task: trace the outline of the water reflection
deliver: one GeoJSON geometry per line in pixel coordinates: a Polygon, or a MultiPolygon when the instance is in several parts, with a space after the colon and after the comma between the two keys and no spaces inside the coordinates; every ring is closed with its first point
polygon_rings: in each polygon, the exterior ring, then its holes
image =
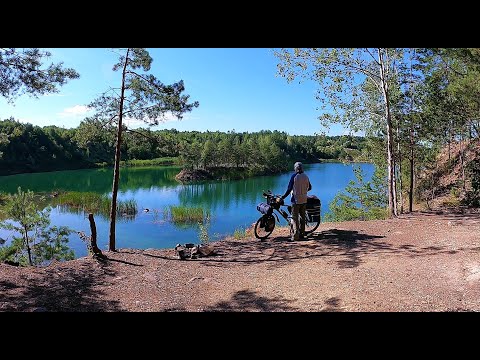
{"type": "Polygon", "coordinates": [[[213,211],[222,210],[227,210],[233,206],[236,207],[243,203],[248,203],[260,201],[262,190],[273,189],[279,188],[281,176],[266,176],[242,180],[216,182],[201,184],[185,185],[179,191],[178,196],[181,204],[191,204],[195,206],[208,207],[213,211]]]}
{"type": "MultiPolygon", "coordinates": [[[[87,211],[83,208],[75,207],[68,205],[57,205],[55,209],[61,213],[68,214],[74,214],[82,217],[87,219],[90,212],[91,211],[87,211]]],[[[118,214],[116,218],[116,222],[131,222],[136,220],[138,214],[118,214]]],[[[109,215],[101,212],[94,212],[95,219],[101,219],[105,221],[109,221],[109,215]]]]}
{"type": "MultiPolygon", "coordinates": [[[[12,175],[0,177],[0,189],[4,192],[9,193],[13,193],[17,191],[17,187],[20,186],[24,189],[29,189],[35,192],[72,191],[86,192],[86,191],[104,194],[111,192],[113,171],[112,169],[87,169],[83,170],[75,170],[40,173],[12,175]]],[[[145,168],[121,168],[120,175],[119,190],[123,192],[136,189],[148,189],[152,187],[171,188],[178,186],[175,176],[180,171],[180,167],[149,167],[145,168]]]]}

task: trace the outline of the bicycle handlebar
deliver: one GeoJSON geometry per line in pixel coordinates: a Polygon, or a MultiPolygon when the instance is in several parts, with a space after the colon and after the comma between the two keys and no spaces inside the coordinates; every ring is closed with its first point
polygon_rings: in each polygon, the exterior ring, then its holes
{"type": "MultiPolygon", "coordinates": [[[[281,195],[277,194],[273,194],[270,189],[267,192],[263,191],[263,198],[264,196],[267,200],[267,203],[271,204],[271,199],[276,198],[281,198],[281,195]]],[[[277,202],[275,199],[275,204],[282,205],[284,205],[284,202],[282,198],[281,201],[277,202]]]]}

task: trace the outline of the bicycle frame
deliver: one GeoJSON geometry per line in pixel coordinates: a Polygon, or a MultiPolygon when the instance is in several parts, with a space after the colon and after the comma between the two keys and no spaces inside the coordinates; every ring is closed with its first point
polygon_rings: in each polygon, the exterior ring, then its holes
{"type": "Polygon", "coordinates": [[[271,207],[272,205],[273,210],[272,214],[276,216],[277,223],[280,223],[277,213],[281,215],[287,222],[290,226],[291,213],[292,207],[289,205],[285,205],[283,200],[282,199],[280,203],[275,200],[280,196],[278,195],[274,195],[270,193],[265,193],[264,191],[264,196],[267,200],[267,205],[268,203],[271,207]],[[286,207],[288,211],[286,211],[280,208],[282,207],[286,207]]]}

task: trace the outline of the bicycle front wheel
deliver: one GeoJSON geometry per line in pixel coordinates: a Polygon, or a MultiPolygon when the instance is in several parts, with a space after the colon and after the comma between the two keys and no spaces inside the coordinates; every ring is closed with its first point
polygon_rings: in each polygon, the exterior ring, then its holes
{"type": "Polygon", "coordinates": [[[255,237],[261,240],[263,240],[267,238],[273,231],[275,227],[275,219],[273,215],[264,215],[258,219],[255,225],[254,231],[255,237]]]}

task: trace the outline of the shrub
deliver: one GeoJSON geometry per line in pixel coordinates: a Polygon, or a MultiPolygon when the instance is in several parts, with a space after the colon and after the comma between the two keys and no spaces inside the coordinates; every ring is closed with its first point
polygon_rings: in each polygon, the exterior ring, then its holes
{"type": "Polygon", "coordinates": [[[330,212],[325,215],[325,221],[340,221],[363,220],[385,219],[388,215],[387,206],[387,201],[385,181],[385,177],[377,166],[371,181],[365,183],[363,172],[359,166],[354,168],[354,173],[357,181],[351,180],[345,191],[337,194],[329,205],[330,212]]]}
{"type": "Polygon", "coordinates": [[[51,207],[40,211],[39,204],[32,191],[23,192],[19,186],[17,193],[8,196],[5,206],[6,215],[9,220],[0,223],[0,227],[4,228],[13,232],[11,243],[0,248],[0,260],[7,260],[18,263],[21,265],[38,265],[43,264],[47,261],[55,259],[60,260],[69,260],[74,258],[74,252],[67,247],[68,239],[68,235],[73,231],[65,226],[59,227],[54,226],[50,227],[50,215],[51,207]]]}

